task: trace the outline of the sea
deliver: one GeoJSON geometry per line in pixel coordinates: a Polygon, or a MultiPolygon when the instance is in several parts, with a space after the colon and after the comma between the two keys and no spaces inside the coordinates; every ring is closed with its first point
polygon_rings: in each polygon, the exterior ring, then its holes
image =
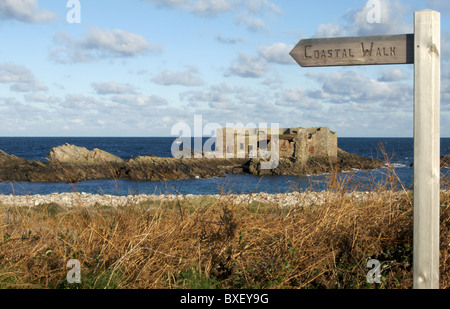
{"type": "MultiPolygon", "coordinates": [[[[80,193],[118,195],[122,196],[142,194],[177,194],[186,195],[243,194],[266,192],[271,194],[310,190],[319,191],[329,189],[331,175],[327,173],[322,175],[279,176],[225,175],[208,179],[192,179],[154,182],[144,181],[114,180],[107,179],[83,181],[72,184],[65,183],[15,182],[8,181],[0,182],[0,194],[31,195],[45,195],[55,193],[76,192],[80,193]]],[[[391,169],[387,166],[369,171],[354,169],[337,174],[340,186],[350,190],[370,190],[376,186],[385,184],[388,176],[398,180],[397,185],[411,190],[413,183],[413,172],[414,142],[413,138],[338,138],[338,147],[348,152],[364,157],[381,159],[385,162],[389,162],[391,169]]],[[[28,160],[40,160],[45,162],[50,149],[67,143],[90,149],[98,148],[118,156],[126,160],[139,156],[153,155],[161,157],[172,157],[171,149],[175,137],[0,137],[0,149],[6,152],[28,160]]],[[[450,155],[450,138],[441,138],[441,155],[450,155]]],[[[450,176],[450,170],[446,168],[441,171],[441,175],[445,177],[450,176]]]]}

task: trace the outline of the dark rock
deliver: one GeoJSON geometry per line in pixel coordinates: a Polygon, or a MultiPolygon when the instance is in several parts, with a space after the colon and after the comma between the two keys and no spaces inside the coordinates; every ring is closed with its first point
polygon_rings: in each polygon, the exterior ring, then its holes
{"type": "Polygon", "coordinates": [[[316,175],[330,172],[333,170],[339,172],[352,169],[353,168],[364,170],[376,169],[377,168],[383,166],[383,163],[377,160],[361,157],[357,155],[348,153],[338,148],[337,160],[333,160],[333,161],[326,157],[311,157],[305,162],[300,158],[280,158],[278,167],[271,170],[260,170],[261,159],[251,159],[249,163],[249,173],[255,175],[302,175],[307,174],[316,175]]]}
{"type": "Polygon", "coordinates": [[[0,151],[0,165],[7,165],[24,164],[28,161],[22,158],[19,158],[13,155],[8,154],[1,150],[0,151]]]}
{"type": "MultiPolygon", "coordinates": [[[[440,165],[441,169],[446,168],[450,168],[450,155],[445,155],[440,157],[440,165]]],[[[413,167],[414,165],[414,163],[412,163],[411,162],[410,167],[413,167]]]]}
{"type": "Polygon", "coordinates": [[[190,159],[184,158],[180,159],[170,158],[148,157],[137,157],[129,160],[121,171],[120,178],[124,179],[141,180],[153,181],[170,180],[196,178],[209,178],[223,175],[232,172],[235,168],[239,169],[248,160],[242,159],[209,159],[203,158],[199,159],[191,158],[190,159]]]}
{"type": "Polygon", "coordinates": [[[268,170],[261,169],[261,159],[249,159],[189,158],[165,158],[150,156],[137,157],[126,161],[118,157],[98,149],[91,150],[67,144],[52,149],[48,156],[48,162],[30,161],[0,151],[0,180],[7,181],[56,182],[67,182],[72,183],[84,180],[105,179],[120,179],[150,181],[158,181],[197,178],[208,178],[220,176],[227,174],[241,174],[246,173],[256,175],[288,175],[319,174],[329,172],[333,169],[337,171],[348,170],[352,168],[365,169],[373,169],[384,165],[380,161],[364,158],[339,150],[337,160],[333,163],[327,158],[311,158],[305,162],[298,158],[280,158],[279,164],[276,168],[268,170]]]}

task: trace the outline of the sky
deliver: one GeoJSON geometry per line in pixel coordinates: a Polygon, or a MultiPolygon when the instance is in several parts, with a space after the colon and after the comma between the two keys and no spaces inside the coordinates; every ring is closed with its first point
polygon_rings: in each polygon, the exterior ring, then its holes
{"type": "Polygon", "coordinates": [[[174,136],[173,129],[182,122],[193,129],[196,125],[208,137],[207,124],[215,123],[223,127],[229,124],[288,127],[328,127],[340,137],[413,137],[413,65],[346,66],[336,67],[302,68],[290,57],[289,52],[301,39],[349,36],[381,35],[413,33],[413,12],[433,8],[441,13],[441,136],[450,138],[450,2],[442,0],[349,0],[343,1],[241,0],[0,0],[0,136],[174,136]],[[370,21],[367,16],[380,17],[370,21]],[[194,123],[194,119],[201,119],[202,123],[194,123]],[[379,15],[375,14],[374,8],[379,8],[379,15]]]}

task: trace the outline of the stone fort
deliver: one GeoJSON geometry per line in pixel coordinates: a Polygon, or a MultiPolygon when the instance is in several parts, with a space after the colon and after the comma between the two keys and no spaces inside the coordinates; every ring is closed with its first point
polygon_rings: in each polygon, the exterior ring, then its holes
{"type": "Polygon", "coordinates": [[[217,130],[216,151],[225,158],[251,158],[260,157],[261,150],[272,151],[271,147],[278,147],[279,157],[294,158],[298,161],[305,163],[310,157],[325,157],[334,162],[337,160],[337,134],[326,127],[306,128],[275,129],[245,128],[224,128],[217,130]]]}

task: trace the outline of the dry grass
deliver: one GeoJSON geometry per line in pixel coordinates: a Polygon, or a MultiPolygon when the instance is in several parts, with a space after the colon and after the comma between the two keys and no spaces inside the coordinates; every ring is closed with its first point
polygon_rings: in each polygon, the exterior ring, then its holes
{"type": "MultiPolygon", "coordinates": [[[[226,194],[217,199],[202,197],[189,201],[182,197],[172,202],[148,202],[117,207],[98,205],[94,207],[75,206],[71,208],[64,208],[54,203],[30,208],[6,206],[0,207],[0,288],[147,288],[177,288],[269,288],[278,289],[301,288],[412,288],[412,194],[400,186],[393,170],[387,169],[386,182],[373,184],[366,200],[361,201],[350,198],[347,194],[351,177],[343,179],[331,175],[328,185],[326,203],[312,207],[288,207],[272,204],[248,203],[234,204],[229,201],[226,194]],[[378,284],[367,284],[367,261],[378,258],[382,266],[382,282],[378,284]],[[68,284],[66,262],[75,258],[81,262],[81,284],[68,284]]],[[[449,250],[450,228],[450,191],[443,191],[441,195],[441,288],[450,288],[450,260],[449,250]]],[[[443,179],[443,186],[448,189],[448,179],[443,179]]]]}

